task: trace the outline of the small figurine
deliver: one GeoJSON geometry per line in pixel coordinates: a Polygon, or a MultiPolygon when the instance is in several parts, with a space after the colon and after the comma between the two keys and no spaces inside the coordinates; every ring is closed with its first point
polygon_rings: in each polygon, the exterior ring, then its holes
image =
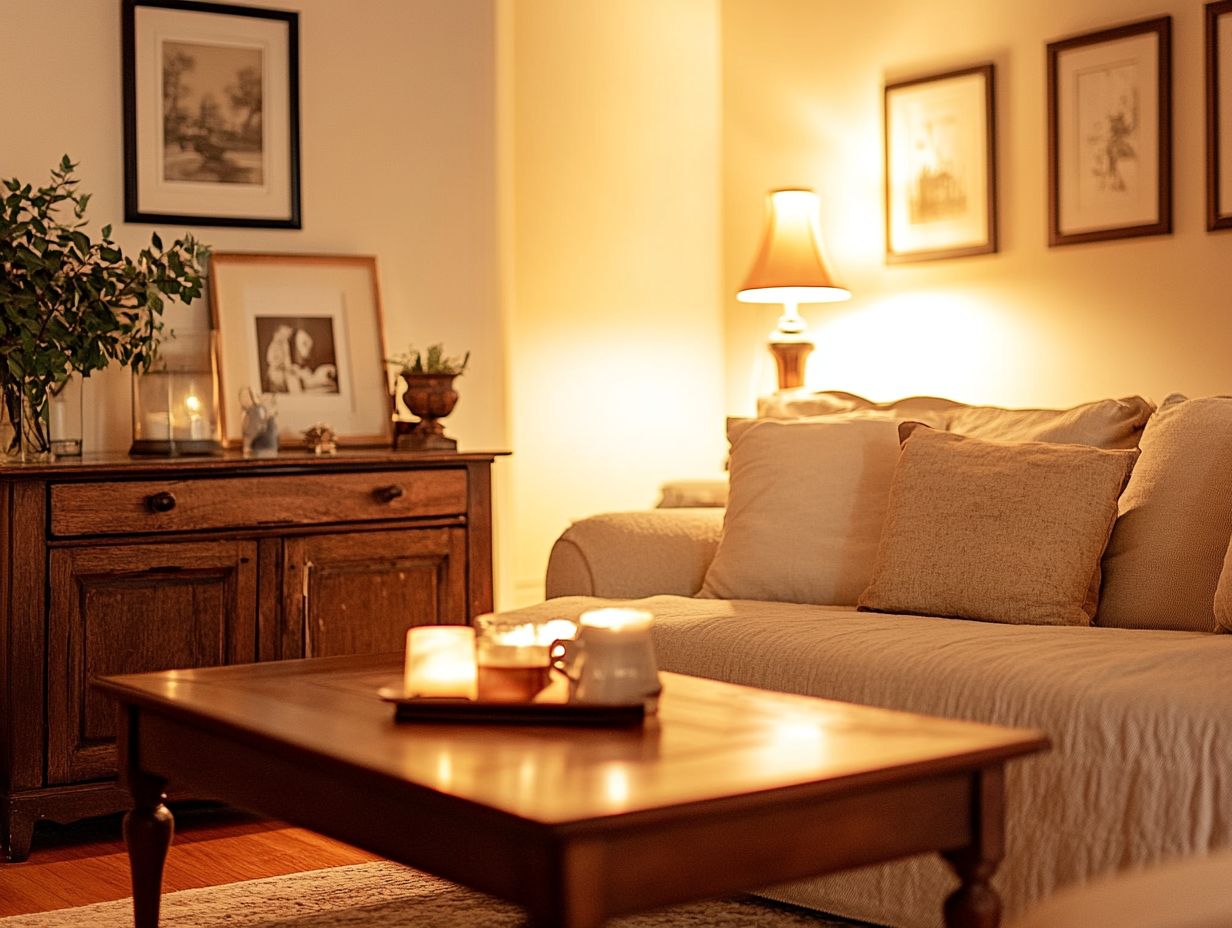
{"type": "Polygon", "coordinates": [[[278,432],[276,398],[273,393],[255,394],[251,388],[245,387],[240,392],[240,399],[243,416],[241,428],[244,455],[255,457],[272,457],[278,455],[278,432]]]}
{"type": "Polygon", "coordinates": [[[327,423],[318,422],[304,432],[305,445],[317,455],[335,454],[337,452],[336,433],[327,423]]]}

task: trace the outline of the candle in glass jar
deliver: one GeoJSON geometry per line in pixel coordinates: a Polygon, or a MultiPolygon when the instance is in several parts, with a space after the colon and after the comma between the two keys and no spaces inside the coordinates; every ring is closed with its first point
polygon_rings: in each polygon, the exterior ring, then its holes
{"type": "Polygon", "coordinates": [[[407,695],[422,697],[475,699],[477,695],[477,670],[474,629],[469,626],[418,626],[408,630],[407,636],[404,687],[407,695]]]}

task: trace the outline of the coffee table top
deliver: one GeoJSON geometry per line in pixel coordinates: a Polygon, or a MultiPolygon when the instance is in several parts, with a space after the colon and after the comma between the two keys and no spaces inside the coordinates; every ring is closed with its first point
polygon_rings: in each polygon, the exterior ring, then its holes
{"type": "Polygon", "coordinates": [[[1043,733],[950,720],[762,690],[665,672],[659,713],[642,728],[613,729],[393,722],[394,708],[377,697],[376,690],[401,678],[401,654],[304,660],[119,676],[98,681],[100,688],[122,701],[309,762],[352,767],[542,824],[561,825],[624,814],[794,790],[813,795],[832,795],[903,777],[971,769],[1044,749],[1048,743],[1043,733]]]}

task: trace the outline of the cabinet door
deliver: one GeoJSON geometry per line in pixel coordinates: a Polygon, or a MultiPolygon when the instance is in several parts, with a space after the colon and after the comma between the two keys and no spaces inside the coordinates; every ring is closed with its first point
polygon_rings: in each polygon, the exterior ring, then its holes
{"type": "Polygon", "coordinates": [[[456,526],[301,537],[287,540],[284,656],[303,654],[310,657],[401,651],[404,647],[406,629],[413,625],[467,622],[466,529],[456,526]]]}
{"type": "Polygon", "coordinates": [[[97,693],[90,684],[96,676],[254,661],[257,617],[256,544],[250,541],[210,541],[54,549],[51,554],[48,666],[48,778],[50,783],[77,782],[115,774],[115,703],[97,693]]]}

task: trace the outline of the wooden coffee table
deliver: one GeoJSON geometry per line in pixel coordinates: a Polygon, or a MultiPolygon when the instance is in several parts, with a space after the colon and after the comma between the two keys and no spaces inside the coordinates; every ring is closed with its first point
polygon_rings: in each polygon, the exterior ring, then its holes
{"type": "Polygon", "coordinates": [[[962,881],[945,905],[946,924],[955,928],[996,928],[1001,901],[989,881],[1003,853],[1003,764],[1048,746],[1044,735],[776,693],[666,673],[660,713],[643,727],[625,730],[394,723],[392,707],[376,699],[376,689],[401,675],[399,656],[308,660],[112,677],[97,684],[120,702],[122,778],[135,800],[124,826],[132,865],[136,928],[157,926],[162,867],[174,826],[163,796],[166,784],[295,823],[517,904],[539,925],[593,928],[610,917],[931,851],[941,852],[962,881]]]}

